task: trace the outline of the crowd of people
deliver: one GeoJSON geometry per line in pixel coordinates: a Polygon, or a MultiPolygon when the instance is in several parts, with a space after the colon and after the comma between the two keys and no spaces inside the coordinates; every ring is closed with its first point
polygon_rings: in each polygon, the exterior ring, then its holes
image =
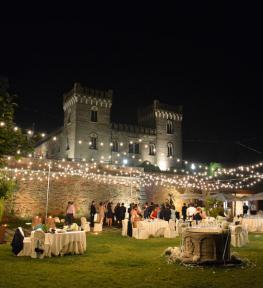
{"type": "Polygon", "coordinates": [[[182,207],[181,212],[176,210],[175,206],[170,203],[165,203],[161,205],[147,202],[142,206],[140,204],[132,203],[130,204],[128,210],[123,203],[118,203],[113,207],[113,202],[100,202],[98,206],[95,201],[92,201],[90,208],[90,223],[91,227],[94,227],[94,222],[98,222],[106,226],[110,227],[114,225],[118,227],[121,227],[122,222],[126,217],[134,228],[137,226],[137,222],[145,219],[149,219],[153,220],[157,218],[167,221],[172,220],[176,220],[181,218],[185,221],[186,219],[199,221],[206,218],[206,213],[199,207],[195,207],[192,203],[186,206],[185,202],[182,207]]]}

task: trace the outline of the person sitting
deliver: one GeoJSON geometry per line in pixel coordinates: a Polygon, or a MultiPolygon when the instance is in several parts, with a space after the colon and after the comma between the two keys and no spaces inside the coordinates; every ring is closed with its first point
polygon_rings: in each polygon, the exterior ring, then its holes
{"type": "Polygon", "coordinates": [[[202,216],[202,210],[199,206],[196,210],[197,211],[193,214],[193,218],[196,222],[197,223],[203,219],[202,216]]]}
{"type": "Polygon", "coordinates": [[[36,225],[42,224],[42,219],[41,215],[36,215],[38,216],[33,217],[32,222],[32,228],[33,230],[36,225]]]}
{"type": "Polygon", "coordinates": [[[150,219],[154,220],[155,219],[157,218],[158,212],[158,207],[155,207],[153,211],[152,211],[150,215],[150,219]]]}

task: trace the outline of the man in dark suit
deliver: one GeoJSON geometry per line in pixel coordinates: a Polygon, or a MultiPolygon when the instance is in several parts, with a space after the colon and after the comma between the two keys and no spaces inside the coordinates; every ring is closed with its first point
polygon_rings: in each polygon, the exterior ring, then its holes
{"type": "Polygon", "coordinates": [[[171,212],[169,204],[166,204],[163,212],[163,218],[165,221],[169,221],[171,217],[171,212]]]}
{"type": "Polygon", "coordinates": [[[126,207],[125,208],[124,203],[122,203],[120,209],[119,207],[120,211],[120,219],[121,221],[125,219],[126,207]]]}
{"type": "Polygon", "coordinates": [[[94,217],[96,213],[95,201],[93,199],[90,209],[90,219],[91,225],[89,226],[94,227],[94,217]]]}
{"type": "Polygon", "coordinates": [[[186,203],[184,203],[182,209],[182,213],[183,219],[185,222],[187,215],[187,208],[186,203]]]}

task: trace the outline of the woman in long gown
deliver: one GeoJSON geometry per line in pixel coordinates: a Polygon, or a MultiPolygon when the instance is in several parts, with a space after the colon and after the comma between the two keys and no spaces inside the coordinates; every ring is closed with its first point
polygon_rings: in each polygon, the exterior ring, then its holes
{"type": "Polygon", "coordinates": [[[105,214],[105,207],[103,202],[100,202],[99,205],[99,220],[102,225],[104,220],[105,214]]]}

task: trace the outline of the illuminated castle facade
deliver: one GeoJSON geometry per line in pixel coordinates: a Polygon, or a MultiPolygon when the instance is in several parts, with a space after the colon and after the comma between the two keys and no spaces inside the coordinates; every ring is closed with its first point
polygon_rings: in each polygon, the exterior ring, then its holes
{"type": "Polygon", "coordinates": [[[112,102],[112,90],[104,91],[86,88],[75,82],[73,89],[64,95],[63,101],[64,119],[64,126],[58,130],[48,135],[42,142],[37,145],[35,152],[37,156],[43,156],[47,158],[60,159],[70,159],[76,161],[83,161],[101,163],[107,163],[131,166],[138,166],[143,162],[157,166],[162,170],[166,170],[178,166],[177,158],[182,159],[182,134],[181,130],[182,116],[182,111],[181,106],[170,106],[161,103],[155,99],[153,104],[138,111],[138,126],[116,123],[111,123],[110,118],[112,102]]]}

